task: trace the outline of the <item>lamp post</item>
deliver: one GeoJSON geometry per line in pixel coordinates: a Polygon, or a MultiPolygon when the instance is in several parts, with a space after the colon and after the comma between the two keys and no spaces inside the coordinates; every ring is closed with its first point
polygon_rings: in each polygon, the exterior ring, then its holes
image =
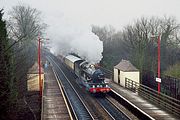
{"type": "Polygon", "coordinates": [[[158,75],[159,81],[157,81],[158,83],[158,93],[160,93],[160,81],[161,83],[160,74],[160,43],[161,45],[160,40],[160,33],[158,36],[158,75]]]}
{"type": "Polygon", "coordinates": [[[42,43],[41,39],[50,40],[45,38],[40,38],[40,33],[38,36],[38,66],[39,74],[38,72],[39,76],[39,85],[40,97],[42,97],[42,84],[41,73],[42,75],[41,68],[41,41],[42,43]]]}
{"type": "Polygon", "coordinates": [[[159,35],[155,36],[157,35],[153,36],[155,35],[152,36],[153,38],[158,36],[157,45],[158,49],[157,47],[157,55],[158,53],[157,62],[158,64],[157,69],[157,73],[158,75],[156,79],[156,82],[158,82],[158,94],[160,94],[160,89],[161,91],[160,86],[161,81],[160,74],[160,48],[161,40],[160,39],[161,35],[159,32],[159,35]]]}

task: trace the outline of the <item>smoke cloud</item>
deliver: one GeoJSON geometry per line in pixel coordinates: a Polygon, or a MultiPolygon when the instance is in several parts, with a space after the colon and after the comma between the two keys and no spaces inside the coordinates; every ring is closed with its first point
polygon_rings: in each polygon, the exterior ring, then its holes
{"type": "Polygon", "coordinates": [[[57,18],[52,20],[52,23],[59,23],[57,24],[53,24],[49,26],[49,31],[53,31],[51,38],[51,51],[57,55],[59,54],[64,55],[64,56],[69,54],[70,53],[75,53],[77,54],[84,59],[85,59],[92,63],[97,63],[101,60],[102,56],[103,49],[103,45],[102,41],[99,40],[98,36],[96,36],[93,32],[92,34],[92,29],[90,25],[84,24],[77,21],[74,20],[76,19],[69,19],[62,15],[58,20],[57,18]],[[58,22],[56,21],[57,19],[58,21],[58,22]]]}

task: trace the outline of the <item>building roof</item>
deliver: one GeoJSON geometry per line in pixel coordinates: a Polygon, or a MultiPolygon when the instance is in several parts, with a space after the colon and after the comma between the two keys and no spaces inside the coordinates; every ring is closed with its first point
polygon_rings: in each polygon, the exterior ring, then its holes
{"type": "Polygon", "coordinates": [[[75,62],[81,60],[82,60],[82,59],[72,55],[67,55],[69,56],[64,57],[74,63],[75,62]]]}
{"type": "Polygon", "coordinates": [[[135,71],[139,71],[136,67],[132,65],[130,61],[126,60],[124,60],[122,59],[120,63],[113,67],[115,68],[125,72],[135,71]]]}

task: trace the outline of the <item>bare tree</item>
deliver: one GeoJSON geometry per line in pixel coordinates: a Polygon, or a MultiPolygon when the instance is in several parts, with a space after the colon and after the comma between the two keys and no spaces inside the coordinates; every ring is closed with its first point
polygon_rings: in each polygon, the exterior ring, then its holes
{"type": "Polygon", "coordinates": [[[37,42],[38,34],[43,34],[45,30],[46,26],[46,24],[42,23],[41,16],[41,14],[37,9],[29,7],[29,6],[22,5],[18,5],[18,6],[13,7],[11,11],[9,13],[10,17],[8,23],[8,29],[9,37],[11,40],[11,45],[5,50],[8,51],[9,49],[13,49],[14,53],[13,55],[14,59],[14,63],[16,74],[16,78],[18,82],[19,92],[23,93],[20,95],[24,94],[25,90],[26,90],[25,86],[26,82],[26,74],[28,70],[28,68],[32,66],[34,63],[37,57],[37,42]]]}
{"type": "Polygon", "coordinates": [[[133,62],[140,70],[140,71],[144,70],[148,68],[149,70],[156,71],[156,67],[155,67],[157,63],[157,37],[153,38],[152,39],[152,35],[156,35],[161,34],[161,53],[162,69],[165,69],[167,65],[176,61],[177,59],[176,54],[178,53],[172,54],[171,52],[175,50],[174,47],[178,48],[179,44],[179,40],[177,36],[179,32],[179,24],[177,24],[175,18],[171,17],[167,18],[157,18],[153,17],[149,19],[147,18],[142,18],[139,20],[135,21],[134,25],[132,25],[128,26],[124,29],[123,34],[124,43],[127,49],[129,49],[131,58],[130,58],[133,62]],[[171,54],[172,56],[173,54],[174,58],[172,58],[171,54]]]}

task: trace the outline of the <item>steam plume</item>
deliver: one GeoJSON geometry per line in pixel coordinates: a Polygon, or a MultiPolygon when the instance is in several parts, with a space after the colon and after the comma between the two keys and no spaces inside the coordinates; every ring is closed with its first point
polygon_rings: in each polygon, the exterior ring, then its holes
{"type": "MultiPolygon", "coordinates": [[[[52,51],[56,54],[67,55],[70,53],[75,53],[79,55],[81,57],[93,63],[97,63],[101,60],[102,56],[103,49],[103,45],[102,41],[99,40],[98,36],[97,36],[93,33],[92,33],[90,25],[81,24],[77,22],[73,22],[61,17],[60,21],[55,25],[50,28],[58,28],[50,35],[54,35],[53,37],[51,47],[52,45],[51,51],[52,51]]],[[[53,22],[56,23],[58,22],[53,22]]]]}

